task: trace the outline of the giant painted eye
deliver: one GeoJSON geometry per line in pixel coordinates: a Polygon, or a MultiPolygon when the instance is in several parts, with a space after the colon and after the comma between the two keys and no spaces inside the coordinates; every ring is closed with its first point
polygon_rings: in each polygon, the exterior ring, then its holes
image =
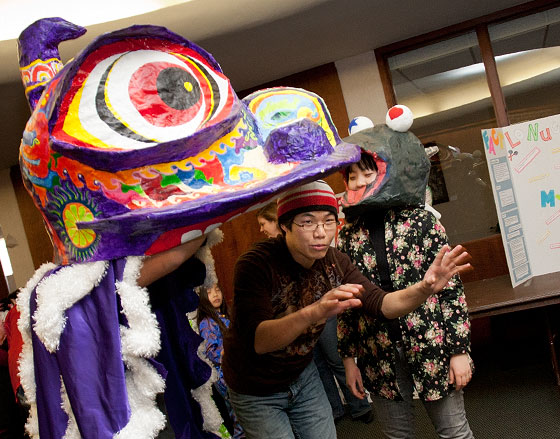
{"type": "Polygon", "coordinates": [[[65,94],[60,106],[52,135],[57,140],[74,146],[107,150],[136,150],[148,148],[158,144],[184,138],[206,127],[217,123],[229,114],[234,100],[232,90],[227,78],[199,53],[186,47],[149,40],[145,46],[151,49],[134,50],[125,42],[114,43],[94,51],[85,58],[70,83],[64,85],[70,88],[65,94]]]}

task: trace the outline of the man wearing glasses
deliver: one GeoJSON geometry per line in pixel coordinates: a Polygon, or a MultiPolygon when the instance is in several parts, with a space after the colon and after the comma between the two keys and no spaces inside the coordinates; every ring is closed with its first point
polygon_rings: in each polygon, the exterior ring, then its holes
{"type": "Polygon", "coordinates": [[[391,319],[406,314],[444,287],[452,276],[469,268],[468,255],[460,246],[453,249],[443,248],[421,282],[399,291],[386,293],[363,276],[346,255],[329,246],[335,235],[338,222],[337,200],[329,184],[319,180],[286,192],[278,200],[278,222],[284,235],[258,243],[237,261],[234,279],[234,310],[231,328],[225,338],[222,368],[229,388],[230,400],[247,438],[304,439],[336,439],[336,432],[330,406],[313,360],[313,348],[323,329],[326,319],[347,309],[362,306],[365,313],[391,319]]]}

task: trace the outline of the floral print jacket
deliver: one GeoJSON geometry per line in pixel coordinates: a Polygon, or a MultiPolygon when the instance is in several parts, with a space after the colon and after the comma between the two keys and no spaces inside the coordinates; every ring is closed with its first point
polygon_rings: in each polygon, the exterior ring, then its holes
{"type": "MultiPolygon", "coordinates": [[[[417,393],[423,401],[437,400],[449,394],[454,389],[449,384],[449,365],[452,354],[470,353],[470,323],[462,284],[457,275],[440,293],[430,297],[414,311],[398,319],[402,335],[402,340],[417,393]]],[[[443,227],[431,213],[423,209],[388,210],[385,217],[385,242],[390,274],[394,290],[403,289],[421,280],[440,249],[448,241],[443,227]]],[[[395,350],[388,331],[387,319],[369,317],[358,308],[341,314],[338,319],[339,350],[342,357],[357,357],[365,387],[370,391],[388,399],[402,399],[396,385],[394,364],[395,350]]],[[[379,276],[374,249],[370,241],[367,227],[360,221],[343,226],[337,244],[340,250],[348,254],[356,266],[374,283],[378,283],[379,276]]]]}

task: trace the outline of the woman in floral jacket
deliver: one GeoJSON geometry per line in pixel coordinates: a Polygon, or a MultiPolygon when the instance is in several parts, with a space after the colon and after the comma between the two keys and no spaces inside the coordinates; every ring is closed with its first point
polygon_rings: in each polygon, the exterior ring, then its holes
{"type": "MultiPolygon", "coordinates": [[[[437,295],[431,296],[413,312],[394,320],[374,319],[357,309],[349,311],[338,317],[339,350],[347,368],[347,381],[356,393],[364,395],[363,386],[370,391],[377,417],[387,438],[414,438],[413,394],[417,394],[424,405],[440,437],[453,438],[473,438],[466,418],[461,390],[470,380],[472,372],[470,353],[470,326],[463,287],[457,276],[437,295]],[[357,369],[354,361],[357,357],[357,369]]],[[[342,228],[337,245],[366,276],[383,288],[390,291],[404,288],[421,280],[440,249],[448,241],[444,229],[432,213],[420,208],[369,211],[342,228]]],[[[359,190],[376,179],[377,171],[374,163],[364,152],[359,163],[351,166],[345,174],[348,190],[359,190]]]]}

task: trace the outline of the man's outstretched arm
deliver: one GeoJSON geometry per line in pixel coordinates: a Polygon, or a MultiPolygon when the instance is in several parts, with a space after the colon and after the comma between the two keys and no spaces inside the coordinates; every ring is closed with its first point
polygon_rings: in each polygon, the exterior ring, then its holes
{"type": "Polygon", "coordinates": [[[421,281],[402,290],[386,294],[382,301],[381,311],[386,318],[391,319],[404,315],[415,309],[431,295],[437,293],[443,289],[454,275],[471,270],[473,268],[467,262],[471,257],[460,244],[451,250],[447,245],[441,249],[430,267],[421,281]]]}
{"type": "Polygon", "coordinates": [[[327,293],[318,301],[282,318],[263,321],[256,327],[254,347],[256,353],[261,354],[278,350],[283,348],[290,344],[312,324],[328,318],[350,308],[361,306],[361,301],[355,297],[363,291],[363,286],[351,284],[345,284],[331,290],[327,293]]]}

